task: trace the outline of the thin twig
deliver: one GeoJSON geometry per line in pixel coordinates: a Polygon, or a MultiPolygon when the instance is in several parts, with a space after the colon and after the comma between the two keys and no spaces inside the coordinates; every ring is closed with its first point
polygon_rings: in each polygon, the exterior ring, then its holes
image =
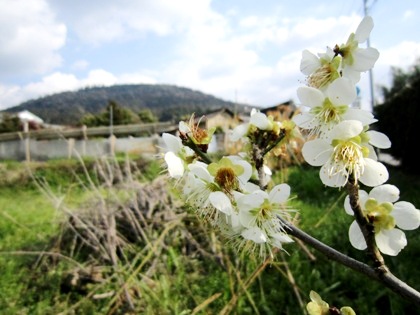
{"type": "Polygon", "coordinates": [[[283,224],[286,231],[291,235],[301,240],[320,252],[328,258],[383,284],[400,296],[405,298],[420,307],[420,292],[419,292],[395,276],[388,270],[379,270],[343,254],[318,240],[281,218],[280,216],[279,219],[283,224]]]}

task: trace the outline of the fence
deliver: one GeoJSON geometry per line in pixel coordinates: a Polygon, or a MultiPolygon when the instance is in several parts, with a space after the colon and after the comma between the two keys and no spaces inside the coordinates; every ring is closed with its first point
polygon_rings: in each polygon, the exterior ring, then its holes
{"type": "Polygon", "coordinates": [[[162,146],[159,134],[176,130],[176,126],[171,123],[153,123],[151,124],[144,124],[113,126],[112,129],[105,127],[86,128],[86,127],[68,129],[64,130],[50,129],[31,131],[25,126],[24,132],[17,132],[0,134],[0,160],[45,160],[53,158],[70,158],[76,155],[96,157],[106,155],[114,155],[115,153],[122,152],[138,154],[157,154],[162,146]]]}

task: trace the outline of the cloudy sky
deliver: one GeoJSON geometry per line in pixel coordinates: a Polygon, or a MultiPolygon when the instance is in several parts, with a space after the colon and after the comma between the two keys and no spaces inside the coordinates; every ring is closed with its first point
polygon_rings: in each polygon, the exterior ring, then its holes
{"type": "MultiPolygon", "coordinates": [[[[24,101],[63,91],[74,90],[88,86],[134,83],[162,83],[191,88],[228,100],[259,106],[269,106],[292,99],[296,101],[296,89],[306,81],[299,69],[302,50],[307,49],[315,53],[324,52],[326,46],[344,43],[350,33],[354,31],[364,15],[364,0],[301,0],[297,1],[275,0],[103,0],[0,0],[0,110],[17,105],[24,101]]],[[[368,0],[367,6],[375,24],[369,43],[380,51],[380,57],[373,71],[374,85],[389,85],[391,67],[408,68],[420,57],[420,0],[368,0]]],[[[360,83],[362,106],[368,109],[370,104],[369,75],[365,72],[360,83]]],[[[380,97],[375,88],[374,97],[380,97]]]]}

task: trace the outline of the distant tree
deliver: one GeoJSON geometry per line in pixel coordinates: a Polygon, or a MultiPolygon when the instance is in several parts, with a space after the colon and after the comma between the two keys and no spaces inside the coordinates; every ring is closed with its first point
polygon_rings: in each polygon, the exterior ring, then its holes
{"type": "Polygon", "coordinates": [[[150,109],[143,109],[138,112],[139,119],[140,118],[141,123],[150,123],[157,122],[158,120],[158,118],[154,115],[150,109]]]}
{"type": "Polygon", "coordinates": [[[1,120],[0,125],[0,133],[22,131],[22,125],[20,119],[15,115],[10,114],[8,113],[4,113],[1,120]]]}
{"type": "Polygon", "coordinates": [[[105,110],[97,115],[87,114],[81,119],[81,123],[89,127],[96,126],[106,126],[110,125],[112,118],[112,125],[120,125],[131,124],[140,122],[140,117],[131,110],[123,107],[119,105],[116,101],[111,100],[106,107],[105,110]]]}
{"type": "Polygon", "coordinates": [[[94,115],[89,113],[82,117],[81,121],[80,122],[81,125],[85,125],[88,127],[98,126],[102,125],[100,118],[98,115],[94,115]]]}
{"type": "Polygon", "coordinates": [[[112,117],[112,124],[115,125],[121,125],[128,124],[137,123],[141,120],[140,119],[132,110],[120,106],[116,101],[110,100],[103,115],[103,122],[105,122],[105,125],[109,125],[111,117],[112,117]]]}
{"type": "Polygon", "coordinates": [[[416,151],[416,144],[419,143],[418,136],[419,132],[420,110],[420,60],[406,72],[400,69],[394,68],[392,84],[391,88],[382,87],[382,91],[384,98],[383,104],[375,106],[374,113],[378,120],[377,125],[378,130],[388,135],[392,143],[389,153],[401,161],[401,167],[415,174],[420,174],[420,165],[418,162],[416,151]]]}

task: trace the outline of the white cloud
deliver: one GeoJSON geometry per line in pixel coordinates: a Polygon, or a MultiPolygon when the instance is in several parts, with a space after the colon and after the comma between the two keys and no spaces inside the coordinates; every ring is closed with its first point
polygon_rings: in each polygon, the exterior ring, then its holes
{"type": "Polygon", "coordinates": [[[0,7],[0,62],[1,76],[25,74],[34,74],[45,73],[60,65],[62,59],[58,52],[61,47],[65,44],[66,32],[66,28],[64,24],[56,22],[53,14],[44,0],[33,0],[29,1],[21,0],[2,0],[0,7]]]}
{"type": "Polygon", "coordinates": [[[97,69],[89,72],[87,78],[80,80],[79,86],[110,86],[116,84],[118,81],[117,77],[111,73],[105,70],[101,69],[97,69]]]}
{"type": "Polygon", "coordinates": [[[118,2],[111,0],[89,0],[91,1],[77,0],[70,1],[64,0],[50,1],[53,7],[55,7],[60,16],[66,23],[72,27],[79,38],[86,43],[95,44],[99,44],[124,39],[136,37],[150,33],[160,36],[165,36],[188,28],[192,20],[200,19],[209,10],[210,0],[180,0],[176,1],[170,0],[157,0],[149,1],[127,0],[123,2],[118,2]]]}
{"type": "Polygon", "coordinates": [[[380,52],[380,57],[378,61],[380,65],[400,67],[404,68],[410,66],[414,65],[414,64],[420,57],[420,42],[408,41],[401,41],[398,45],[385,49],[380,52]]]}
{"type": "Polygon", "coordinates": [[[408,11],[405,11],[403,15],[403,19],[406,20],[414,17],[415,15],[415,11],[411,10],[406,10],[408,11]]]}

